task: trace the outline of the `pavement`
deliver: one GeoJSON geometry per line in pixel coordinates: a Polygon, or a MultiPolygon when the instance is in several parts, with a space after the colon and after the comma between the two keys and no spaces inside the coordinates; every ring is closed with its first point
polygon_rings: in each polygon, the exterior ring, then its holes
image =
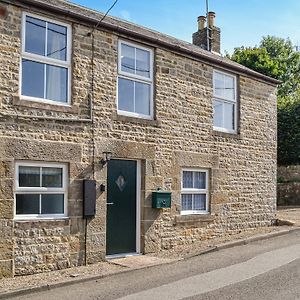
{"type": "Polygon", "coordinates": [[[226,239],[212,240],[208,243],[201,243],[201,246],[192,245],[192,251],[186,251],[187,255],[183,256],[177,255],[176,252],[170,255],[166,252],[157,256],[150,255],[130,256],[111,260],[92,265],[79,267],[63,270],[12,278],[9,278],[0,280],[0,299],[7,299],[32,293],[45,291],[53,289],[100,279],[115,274],[120,274],[133,271],[134,270],[151,268],[157,266],[167,265],[190,258],[220,250],[248,244],[257,241],[269,239],[273,237],[280,236],[296,231],[300,230],[300,208],[284,208],[278,210],[277,215],[277,227],[259,228],[248,232],[230,236],[226,239]]]}
{"type": "Polygon", "coordinates": [[[300,226],[300,208],[298,207],[279,207],[277,211],[277,220],[282,223],[282,222],[292,226],[300,226]],[[287,223],[289,222],[290,224],[287,223]]]}

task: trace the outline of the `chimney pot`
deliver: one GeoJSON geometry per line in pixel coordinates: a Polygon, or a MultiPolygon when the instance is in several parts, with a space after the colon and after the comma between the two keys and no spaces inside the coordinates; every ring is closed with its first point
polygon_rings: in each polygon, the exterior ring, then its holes
{"type": "Polygon", "coordinates": [[[216,15],[215,12],[208,12],[208,26],[209,28],[213,28],[215,25],[215,19],[216,15]]]}
{"type": "Polygon", "coordinates": [[[197,20],[198,20],[198,30],[201,30],[205,28],[206,21],[206,17],[204,16],[199,16],[197,20]]]}

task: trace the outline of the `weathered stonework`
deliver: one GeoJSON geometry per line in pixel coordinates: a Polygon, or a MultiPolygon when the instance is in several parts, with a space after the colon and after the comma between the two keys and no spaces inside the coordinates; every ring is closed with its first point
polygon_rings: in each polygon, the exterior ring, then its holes
{"type": "MultiPolygon", "coordinates": [[[[82,217],[82,180],[95,177],[98,187],[107,180],[106,167],[101,167],[98,163],[104,151],[111,151],[114,158],[135,159],[141,161],[141,248],[144,253],[156,252],[177,246],[236,232],[246,228],[271,225],[274,218],[276,205],[276,106],[275,85],[241,73],[237,74],[239,83],[239,130],[237,134],[224,134],[213,131],[212,82],[213,70],[219,67],[152,44],[147,45],[155,49],[155,120],[146,120],[116,115],[117,48],[119,35],[115,32],[98,29],[93,33],[95,39],[94,62],[94,90],[91,94],[92,81],[91,74],[92,41],[91,26],[57,14],[32,8],[20,8],[17,0],[10,5],[5,3],[6,16],[0,18],[0,140],[0,276],[23,275],[97,262],[106,258],[106,191],[97,193],[97,213],[95,218],[86,222],[82,217]],[[73,45],[72,60],[72,104],[70,109],[61,109],[57,106],[43,105],[18,99],[22,11],[28,11],[71,24],[73,45]],[[59,220],[14,220],[14,167],[17,160],[60,162],[68,164],[69,179],[68,198],[68,218],[59,220]],[[210,184],[210,215],[180,216],[181,171],[183,167],[205,168],[209,170],[210,184]],[[159,187],[172,192],[172,209],[154,210],[151,206],[151,194],[159,187]],[[93,123],[90,118],[90,98],[93,99],[93,123]]],[[[81,12],[82,8],[57,0],[49,0],[48,4],[65,6],[81,12]]],[[[139,42],[136,38],[122,35],[122,39],[129,38],[139,42]]],[[[227,72],[235,73],[228,67],[227,72]]]]}
{"type": "Polygon", "coordinates": [[[291,165],[289,166],[278,166],[277,177],[277,206],[300,206],[300,165],[291,165]]]}

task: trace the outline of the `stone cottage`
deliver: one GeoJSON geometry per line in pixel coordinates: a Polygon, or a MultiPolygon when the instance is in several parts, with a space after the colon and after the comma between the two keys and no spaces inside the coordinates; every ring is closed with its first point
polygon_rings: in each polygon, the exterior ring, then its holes
{"type": "Polygon", "coordinates": [[[108,16],[102,20],[104,14],[61,0],[1,0],[0,6],[0,276],[22,275],[94,263],[117,255],[152,253],[177,246],[236,232],[248,228],[272,225],[276,206],[276,81],[220,56],[220,30],[214,24],[214,13],[208,14],[209,38],[203,33],[207,31],[205,18],[199,17],[198,31],[193,36],[194,45],[140,26],[108,16]]]}

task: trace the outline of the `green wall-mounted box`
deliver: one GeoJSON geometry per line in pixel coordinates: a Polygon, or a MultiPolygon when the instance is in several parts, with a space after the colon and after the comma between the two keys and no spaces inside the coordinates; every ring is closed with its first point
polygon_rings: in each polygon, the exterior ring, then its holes
{"type": "Polygon", "coordinates": [[[171,206],[171,192],[163,191],[157,190],[159,191],[152,192],[152,208],[170,208],[171,206]]]}

